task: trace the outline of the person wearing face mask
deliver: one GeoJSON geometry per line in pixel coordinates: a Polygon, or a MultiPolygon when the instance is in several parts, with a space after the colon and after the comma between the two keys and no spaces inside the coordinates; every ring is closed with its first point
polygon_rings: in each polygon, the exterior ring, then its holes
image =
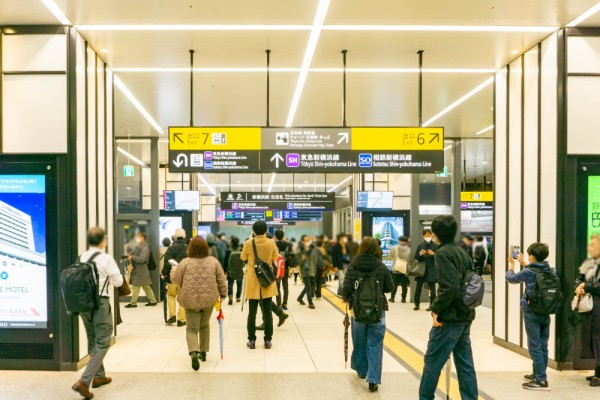
{"type": "Polygon", "coordinates": [[[157,306],[157,301],[151,287],[151,279],[148,264],[150,257],[150,250],[146,242],[146,235],[143,233],[139,233],[136,238],[136,246],[129,255],[129,261],[133,264],[133,268],[130,279],[132,294],[130,303],[124,307],[127,308],[133,308],[137,307],[137,300],[141,289],[143,289],[149,302],[145,306],[157,306]]]}
{"type": "Polygon", "coordinates": [[[422,290],[425,283],[427,283],[430,293],[430,305],[427,311],[431,311],[431,305],[434,301],[436,297],[436,276],[434,256],[438,248],[438,247],[432,240],[433,235],[430,229],[423,229],[423,237],[424,241],[417,247],[414,258],[420,262],[424,262],[426,265],[426,270],[424,276],[416,278],[416,288],[414,301],[415,305],[414,310],[420,310],[420,305],[422,290]]]}
{"type": "Polygon", "coordinates": [[[316,263],[311,262],[311,254],[313,250],[312,238],[304,234],[301,239],[300,260],[300,272],[305,286],[297,299],[298,303],[305,305],[303,298],[306,295],[309,304],[308,309],[315,309],[312,298],[313,294],[313,284],[316,274],[316,263]]]}
{"type": "MultiPolygon", "coordinates": [[[[392,265],[396,265],[398,260],[404,260],[407,264],[411,257],[411,250],[408,239],[405,235],[399,238],[399,244],[390,249],[390,257],[392,260],[392,265]]],[[[399,285],[402,285],[401,302],[406,304],[407,291],[408,293],[409,278],[403,273],[392,269],[392,275],[394,287],[391,293],[390,302],[395,302],[395,297],[399,285]]]]}

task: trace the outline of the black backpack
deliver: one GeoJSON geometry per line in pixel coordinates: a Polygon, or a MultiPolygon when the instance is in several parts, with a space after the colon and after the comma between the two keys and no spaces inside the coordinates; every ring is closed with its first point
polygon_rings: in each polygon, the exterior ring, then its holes
{"type": "Polygon", "coordinates": [[[243,270],[244,266],[244,261],[241,260],[241,251],[237,250],[231,252],[228,262],[228,275],[233,279],[237,279],[244,276],[243,270]]]}
{"type": "Polygon", "coordinates": [[[483,299],[485,292],[485,283],[481,276],[479,276],[476,272],[472,270],[468,270],[463,278],[463,301],[466,307],[471,310],[475,309],[483,303],[483,299]]]}
{"type": "Polygon", "coordinates": [[[543,270],[536,267],[531,268],[535,273],[535,282],[533,292],[531,296],[527,298],[530,311],[544,315],[556,314],[560,309],[563,297],[561,289],[561,284],[559,276],[551,270],[543,270]]]}
{"type": "Polygon", "coordinates": [[[268,287],[272,285],[275,280],[275,272],[272,266],[258,257],[256,247],[255,241],[253,238],[252,243],[254,254],[254,264],[253,268],[259,282],[262,287],[268,287]]]}
{"type": "Polygon", "coordinates": [[[154,259],[152,252],[150,250],[150,254],[148,262],[148,270],[152,271],[157,269],[157,265],[154,259]]]}
{"type": "Polygon", "coordinates": [[[354,314],[354,318],[357,322],[367,324],[374,324],[380,322],[383,315],[384,304],[383,299],[383,292],[380,284],[375,275],[375,271],[370,273],[362,274],[355,282],[354,287],[354,291],[352,299],[352,309],[354,314]]]}
{"type": "MultiPolygon", "coordinates": [[[[94,311],[98,308],[99,300],[99,295],[98,286],[99,276],[94,259],[102,253],[96,251],[87,262],[81,262],[79,256],[74,264],[62,271],[60,280],[61,290],[65,306],[68,313],[74,315],[83,312],[90,312],[94,311]]],[[[106,286],[108,278],[105,283],[106,286]]]]}

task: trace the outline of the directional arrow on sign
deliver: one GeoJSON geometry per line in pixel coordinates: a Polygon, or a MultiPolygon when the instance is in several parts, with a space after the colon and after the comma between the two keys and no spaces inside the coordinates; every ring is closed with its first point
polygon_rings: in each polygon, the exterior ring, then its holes
{"type": "Polygon", "coordinates": [[[184,167],[188,167],[188,159],[186,154],[178,154],[177,158],[173,162],[174,165],[178,168],[182,166],[183,165],[184,167]]]}
{"type": "Polygon", "coordinates": [[[340,138],[337,143],[338,144],[343,143],[341,142],[345,141],[345,143],[349,143],[349,133],[347,132],[342,132],[337,135],[341,137],[340,138]]]}
{"type": "Polygon", "coordinates": [[[179,141],[180,143],[184,143],[184,142],[181,138],[182,133],[175,133],[173,134],[174,136],[174,141],[179,141]]]}
{"type": "Polygon", "coordinates": [[[279,163],[280,161],[284,161],[284,158],[278,153],[276,153],[270,160],[275,162],[276,169],[277,168],[279,168],[279,163]]]}
{"type": "Polygon", "coordinates": [[[433,143],[434,140],[437,140],[438,144],[440,140],[440,136],[439,133],[435,133],[434,132],[433,137],[429,142],[430,144],[433,143]]]}

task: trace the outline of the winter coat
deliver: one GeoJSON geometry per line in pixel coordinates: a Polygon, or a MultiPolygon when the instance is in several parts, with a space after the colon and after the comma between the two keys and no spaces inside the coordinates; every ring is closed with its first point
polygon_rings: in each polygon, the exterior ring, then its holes
{"type": "MultiPolygon", "coordinates": [[[[390,249],[390,257],[392,260],[392,267],[396,263],[396,259],[402,259],[400,260],[410,261],[412,253],[411,249],[409,245],[404,246],[399,244],[395,246],[390,249]]],[[[392,273],[400,274],[401,273],[395,272],[392,268],[392,273]]]]}
{"type": "Polygon", "coordinates": [[[594,354],[593,342],[593,338],[600,336],[600,260],[590,258],[585,261],[580,268],[580,276],[576,284],[585,283],[584,289],[586,293],[592,294],[593,300],[593,307],[592,312],[580,314],[581,320],[581,346],[580,350],[582,358],[586,359],[595,357],[597,365],[600,365],[600,354],[594,354]]]}
{"type": "Polygon", "coordinates": [[[461,290],[462,281],[467,271],[473,269],[472,261],[468,255],[454,243],[447,243],[439,247],[435,254],[435,265],[439,289],[436,298],[431,306],[433,312],[438,315],[438,321],[444,323],[467,323],[472,322],[475,317],[475,311],[466,307],[463,300],[463,293],[461,290]]]}
{"type": "MultiPolygon", "coordinates": [[[[331,248],[331,256],[333,267],[338,269],[339,270],[343,269],[345,267],[344,256],[344,249],[341,244],[337,243],[331,248]]],[[[347,253],[347,248],[346,250],[346,255],[347,253]]]]}
{"type": "Polygon", "coordinates": [[[167,283],[171,283],[170,278],[172,266],[169,262],[172,259],[179,263],[180,262],[187,257],[187,250],[188,246],[185,244],[185,240],[183,238],[179,238],[170,245],[167,250],[164,257],[164,264],[161,270],[161,275],[165,276],[165,280],[167,283]]]}
{"type": "Polygon", "coordinates": [[[148,263],[150,256],[150,250],[147,244],[138,244],[134,249],[131,255],[133,267],[130,279],[130,284],[134,286],[143,286],[152,284],[149,270],[148,269],[148,263]]]}
{"type": "Polygon", "coordinates": [[[172,270],[171,275],[171,279],[172,283],[179,285],[181,288],[177,299],[180,305],[186,309],[198,311],[213,306],[219,297],[226,298],[227,292],[227,285],[225,275],[218,260],[211,256],[201,258],[186,258],[182,260],[178,267],[172,270]]]}
{"type": "Polygon", "coordinates": [[[425,262],[426,266],[426,271],[424,277],[417,277],[416,280],[421,280],[425,282],[432,282],[432,283],[437,281],[434,255],[424,254],[426,255],[420,255],[421,249],[426,251],[431,250],[435,252],[438,250],[438,246],[432,241],[428,243],[424,240],[417,248],[415,252],[415,259],[421,262],[425,262]]]}
{"type": "Polygon", "coordinates": [[[232,261],[231,256],[235,253],[237,253],[236,257],[240,257],[242,248],[238,246],[238,248],[228,251],[228,256],[226,260],[227,268],[226,274],[232,279],[236,280],[244,278],[243,261],[236,266],[232,261]]]}
{"type": "Polygon", "coordinates": [[[516,273],[512,270],[506,270],[505,279],[508,283],[515,284],[525,283],[525,290],[520,301],[520,306],[523,311],[529,311],[529,307],[528,300],[532,297],[534,289],[536,277],[536,272],[532,268],[536,268],[545,271],[551,271],[556,274],[556,271],[549,266],[548,262],[544,261],[539,263],[533,263],[526,266],[520,271],[516,273]]]}
{"type": "MultiPolygon", "coordinates": [[[[378,280],[383,293],[391,293],[394,287],[392,277],[387,267],[376,256],[369,254],[360,254],[352,261],[346,273],[343,285],[343,291],[342,295],[344,302],[351,303],[355,288],[355,281],[359,279],[363,274],[372,272],[374,271],[376,279],[378,280]]],[[[386,295],[383,296],[384,306],[384,311],[389,309],[386,295]]]]}
{"type": "MultiPolygon", "coordinates": [[[[252,244],[253,238],[245,242],[242,250],[241,259],[247,261],[247,265],[245,291],[245,297],[248,299],[259,300],[273,297],[278,294],[277,286],[275,281],[268,287],[262,287],[259,282],[254,270],[255,259],[252,244]]],[[[265,262],[272,265],[276,262],[279,255],[277,247],[273,239],[269,239],[264,235],[259,235],[254,240],[256,244],[257,254],[260,259],[265,262]]]]}

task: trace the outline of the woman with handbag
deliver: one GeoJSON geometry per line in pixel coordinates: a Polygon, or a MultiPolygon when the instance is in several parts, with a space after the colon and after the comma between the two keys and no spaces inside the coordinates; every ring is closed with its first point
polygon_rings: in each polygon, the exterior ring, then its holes
{"type": "MultiPolygon", "coordinates": [[[[588,247],[588,252],[590,256],[582,265],[579,270],[581,275],[575,292],[578,297],[579,311],[588,316],[591,320],[589,324],[584,324],[585,327],[590,327],[582,332],[582,343],[587,347],[590,342],[596,361],[596,365],[595,374],[587,378],[591,386],[596,387],[600,387],[600,235],[594,235],[591,240],[588,247]],[[582,302],[587,304],[584,311],[582,302]]],[[[582,349],[582,353],[589,352],[587,349],[582,349]]]]}
{"type": "Polygon", "coordinates": [[[391,293],[390,302],[395,302],[395,297],[399,285],[402,285],[401,302],[405,304],[408,290],[409,280],[408,276],[406,275],[408,263],[411,257],[412,252],[409,243],[409,239],[405,236],[399,237],[399,243],[390,249],[390,256],[392,260],[392,276],[394,287],[391,293]]]}

